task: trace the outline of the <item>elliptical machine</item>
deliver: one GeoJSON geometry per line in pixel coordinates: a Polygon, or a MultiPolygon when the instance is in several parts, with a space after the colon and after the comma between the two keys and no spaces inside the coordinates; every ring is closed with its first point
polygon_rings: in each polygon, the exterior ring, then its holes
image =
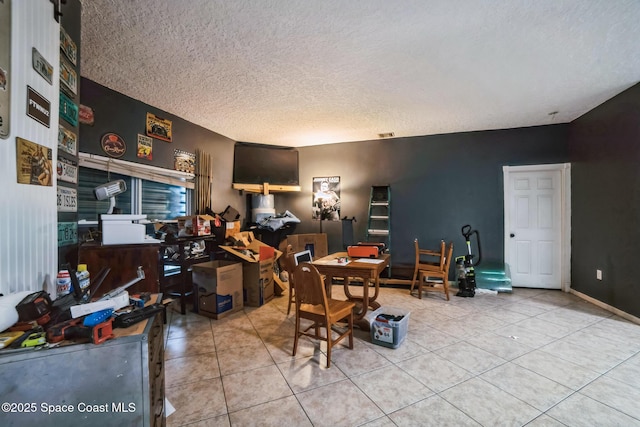
{"type": "Polygon", "coordinates": [[[467,250],[467,254],[462,256],[456,257],[456,271],[459,291],[455,296],[464,297],[475,297],[476,281],[474,268],[481,263],[481,248],[479,232],[477,230],[473,230],[469,224],[462,227],[461,231],[466,240],[467,250]],[[478,251],[478,259],[474,264],[473,260],[474,256],[471,249],[471,237],[474,233],[476,236],[478,251]]]}

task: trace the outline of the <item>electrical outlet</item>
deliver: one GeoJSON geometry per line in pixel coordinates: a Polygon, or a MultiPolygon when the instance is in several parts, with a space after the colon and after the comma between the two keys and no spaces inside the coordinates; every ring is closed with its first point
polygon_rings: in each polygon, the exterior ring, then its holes
{"type": "Polygon", "coordinates": [[[598,280],[602,280],[602,270],[597,269],[596,272],[596,279],[598,280]]]}

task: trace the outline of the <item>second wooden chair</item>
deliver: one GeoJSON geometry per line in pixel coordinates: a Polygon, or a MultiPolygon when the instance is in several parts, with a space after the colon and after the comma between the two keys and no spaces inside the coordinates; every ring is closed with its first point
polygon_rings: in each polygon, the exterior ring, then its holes
{"type": "Polygon", "coordinates": [[[281,257],[283,269],[287,272],[287,277],[289,288],[289,297],[287,315],[290,315],[291,307],[294,302],[295,294],[295,280],[294,275],[295,265],[294,254],[293,250],[292,245],[288,244],[286,248],[282,257],[281,257]]]}
{"type": "Polygon", "coordinates": [[[414,240],[415,252],[415,264],[413,277],[410,292],[412,294],[417,284],[418,298],[422,298],[423,285],[428,290],[433,290],[443,292],[448,302],[449,299],[448,282],[448,277],[451,260],[453,253],[453,243],[450,242],[447,249],[444,240],[440,244],[440,250],[429,250],[420,248],[417,239],[414,240]],[[427,256],[431,257],[432,261],[424,261],[427,256]]]}
{"type": "Polygon", "coordinates": [[[355,304],[350,301],[335,300],[328,298],[323,278],[315,267],[309,263],[301,263],[294,269],[295,285],[296,328],[293,351],[293,356],[296,355],[297,347],[300,336],[307,336],[327,342],[327,367],[330,367],[332,347],[348,336],[349,341],[349,348],[353,350],[353,311],[355,304]],[[342,331],[337,327],[337,323],[346,320],[347,324],[346,330],[342,331]],[[301,319],[311,320],[312,324],[302,330],[301,319]],[[326,330],[325,336],[321,332],[321,327],[326,330]],[[331,333],[335,332],[339,335],[334,338],[331,333]],[[309,332],[313,328],[313,333],[309,332]]]}

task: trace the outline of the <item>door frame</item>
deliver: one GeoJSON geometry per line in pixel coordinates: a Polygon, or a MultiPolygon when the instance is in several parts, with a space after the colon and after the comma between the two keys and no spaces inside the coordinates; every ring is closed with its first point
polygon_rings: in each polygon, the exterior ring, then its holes
{"type": "Polygon", "coordinates": [[[561,181],[560,185],[561,191],[561,253],[558,262],[560,262],[561,282],[561,290],[565,292],[569,292],[571,285],[571,197],[571,163],[562,163],[560,164],[547,164],[520,166],[503,166],[504,204],[504,259],[506,263],[509,258],[508,256],[510,248],[510,203],[511,192],[509,186],[510,173],[523,172],[560,171],[561,181]]]}

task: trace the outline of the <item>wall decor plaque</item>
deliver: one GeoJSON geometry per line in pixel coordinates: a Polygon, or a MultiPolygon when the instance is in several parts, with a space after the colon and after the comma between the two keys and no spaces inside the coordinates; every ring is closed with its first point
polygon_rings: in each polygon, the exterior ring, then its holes
{"type": "Polygon", "coordinates": [[[172,122],[168,120],[158,117],[151,113],[147,113],[146,124],[146,132],[147,136],[153,137],[159,139],[169,142],[172,142],[172,122]]]}
{"type": "Polygon", "coordinates": [[[27,86],[27,115],[47,127],[50,127],[50,102],[29,86],[27,86]]]}
{"type": "Polygon", "coordinates": [[[182,150],[174,149],[174,170],[179,171],[191,173],[195,173],[195,166],[196,158],[195,154],[191,153],[182,150]]]}
{"type": "Polygon", "coordinates": [[[117,158],[121,157],[125,154],[126,150],[126,144],[124,140],[118,135],[114,133],[106,133],[101,139],[101,144],[103,151],[111,157],[117,158]]]}
{"type": "Polygon", "coordinates": [[[91,107],[90,107],[80,104],[79,109],[79,122],[83,124],[91,125],[91,127],[94,123],[94,113],[91,107]]]}
{"type": "Polygon", "coordinates": [[[153,160],[153,152],[152,148],[153,144],[153,138],[144,135],[138,134],[137,145],[138,143],[137,152],[137,157],[142,158],[148,160],[153,160]]]}
{"type": "Polygon", "coordinates": [[[25,184],[45,186],[52,186],[53,179],[52,176],[52,149],[22,138],[16,137],[16,158],[17,182],[21,184],[25,184]]]}
{"type": "Polygon", "coordinates": [[[53,67],[39,52],[34,46],[32,49],[32,65],[34,69],[39,74],[50,84],[52,84],[53,71],[53,67]]]}

